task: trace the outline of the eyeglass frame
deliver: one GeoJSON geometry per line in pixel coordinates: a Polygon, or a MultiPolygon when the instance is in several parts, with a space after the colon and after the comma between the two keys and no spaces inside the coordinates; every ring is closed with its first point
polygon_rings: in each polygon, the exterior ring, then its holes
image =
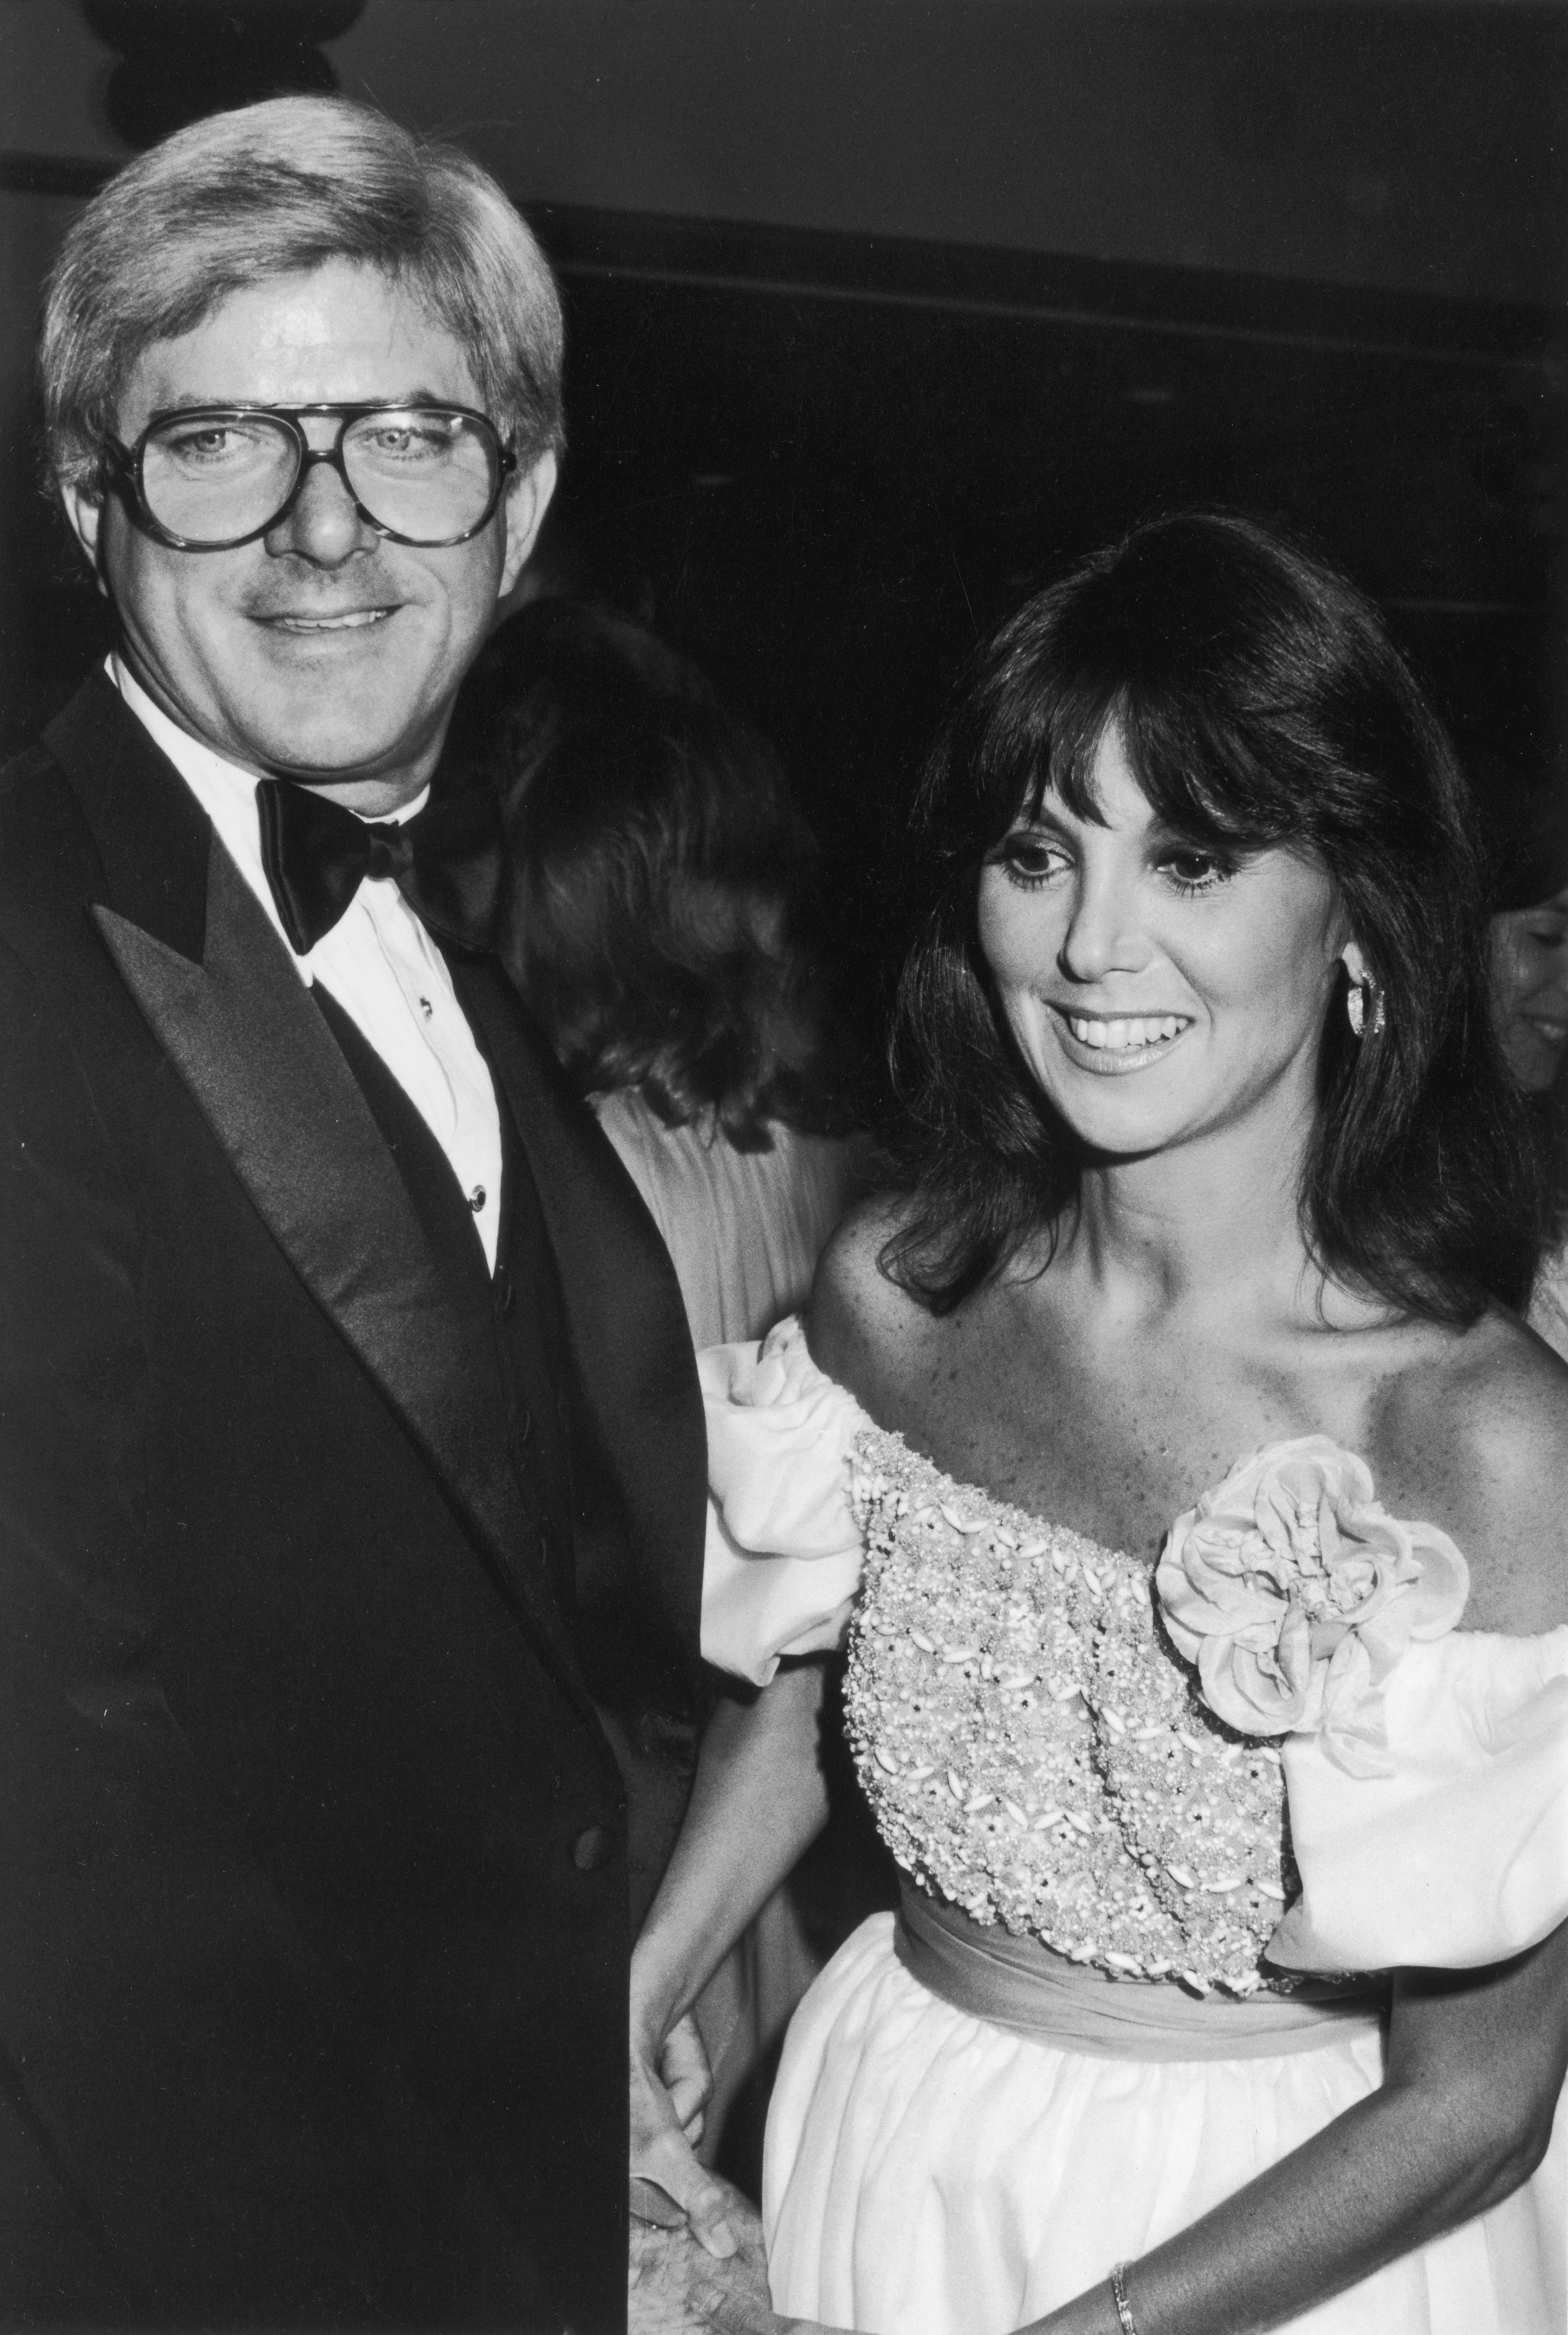
{"type": "Polygon", "coordinates": [[[297,405],[220,404],[160,409],[152,414],[131,448],[110,434],[104,438],[105,460],[113,475],[110,482],[124,490],[134,521],[164,546],[194,553],[229,550],[260,539],[290,514],[313,468],[321,462],[336,470],[357,516],[382,538],[408,547],[449,549],[473,539],[491,523],[518,462],[515,449],[503,442],[490,417],[474,409],[441,401],[371,401],[357,402],[327,402],[297,405]],[[481,518],[456,536],[436,539],[409,538],[375,518],[360,500],[348,476],[343,456],[344,438],[353,421],[378,412],[454,415],[481,426],[495,446],[498,480],[481,518]],[[148,501],[142,479],[148,441],[154,432],[169,421],[239,421],[256,415],[284,423],[298,448],[297,474],[283,503],[263,524],[240,536],[216,542],[196,541],[178,535],[157,518],[148,501]],[[340,424],[331,448],[313,448],[300,425],[303,418],[335,417],[340,424]]]}

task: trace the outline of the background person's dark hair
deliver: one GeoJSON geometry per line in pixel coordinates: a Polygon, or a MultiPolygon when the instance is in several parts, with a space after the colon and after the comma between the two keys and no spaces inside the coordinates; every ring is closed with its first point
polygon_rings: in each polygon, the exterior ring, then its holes
{"type": "Polygon", "coordinates": [[[721,705],[698,671],[638,626],[601,610],[548,598],[528,606],[497,629],[463,689],[446,761],[471,775],[477,766],[505,795],[511,875],[508,965],[572,1080],[585,1095],[636,1087],[671,1127],[711,1116],[737,1149],[770,1148],[769,1120],[817,1134],[846,1133],[854,1120],[846,1048],[831,1009],[820,945],[816,847],[769,743],[721,705]]]}
{"type": "MultiPolygon", "coordinates": [[[[1568,892],[1568,780],[1563,772],[1560,749],[1554,769],[1550,762],[1535,784],[1521,783],[1516,774],[1494,769],[1484,773],[1490,783],[1477,791],[1480,821],[1488,848],[1492,874],[1490,906],[1494,919],[1544,906],[1568,892]]],[[[1568,1227],[1568,1068],[1566,1064],[1548,1090],[1525,1092],[1524,1104],[1544,1154],[1559,1238],[1568,1227]]]]}
{"type": "Polygon", "coordinates": [[[890,1052],[898,1107],[892,1150],[913,1196],[903,1229],[884,1250],[884,1269],[938,1310],[955,1304],[1054,1222],[1075,1192],[1079,1163],[1073,1140],[1022,1065],[992,999],[975,928],[981,867],[1018,816],[1054,786],[1079,817],[1098,817],[1089,778],[1100,734],[1114,722],[1133,770],[1160,818],[1204,846],[1298,848],[1331,874],[1386,1003],[1386,1028],[1357,1042],[1341,1003],[1326,1018],[1320,1068],[1321,1108],[1302,1176],[1302,1229],[1321,1265],[1402,1308],[1456,1323],[1475,1319],[1490,1293],[1523,1304],[1547,1225],[1539,1152],[1493,1032],[1486,987],[1482,867],[1465,786],[1445,732],[1368,599],[1337,571],[1253,519],[1201,510],[1148,521],[1029,602],[973,660],[922,778],[911,838],[924,916],[900,981],[890,1052]]]}

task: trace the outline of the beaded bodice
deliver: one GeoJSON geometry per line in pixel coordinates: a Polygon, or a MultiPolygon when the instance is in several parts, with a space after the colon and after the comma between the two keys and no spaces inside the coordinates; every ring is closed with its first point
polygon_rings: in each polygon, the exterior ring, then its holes
{"type": "Polygon", "coordinates": [[[1298,1884],[1287,1846],[1281,1755],[1223,1725],[1201,1700],[1195,1671],[1173,1651],[1156,1615],[1147,1567],[952,1480],[892,1434],[866,1428],[854,1444],[852,1500],[866,1544],[863,1593],[851,1633],[846,1709],[859,1775],[889,1848],[913,1876],[968,1913],[1123,1977],[1176,1981],[1200,1991],[1289,1991],[1296,1981],[1261,1963],[1263,1950],[1298,1884]]]}
{"type": "Polygon", "coordinates": [[[1271,1443],[1246,1455],[1169,1526],[1155,1570],[952,1479],[883,1429],[810,1359],[800,1323],[789,1320],[759,1345],[714,1348],[698,1358],[708,1421],[711,1511],[703,1584],[702,1651],[717,1666],[765,1687],[781,1659],[848,1644],[847,1717],[860,1775],[886,1840],[917,1883],[973,1916],[1125,1979],[1241,1994],[1407,1963],[1475,1969],[1538,1943],[1568,1915],[1568,1625],[1529,1638],[1460,1630],[1470,1582],[1464,1553],[1436,1526],[1388,1514],[1365,1460],[1319,1434],[1271,1443]]]}

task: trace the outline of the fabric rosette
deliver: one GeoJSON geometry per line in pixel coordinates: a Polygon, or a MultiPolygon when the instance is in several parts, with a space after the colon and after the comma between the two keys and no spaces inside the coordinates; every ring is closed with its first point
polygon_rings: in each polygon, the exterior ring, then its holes
{"type": "Polygon", "coordinates": [[[1408,1644],[1441,1637],[1456,1625],[1468,1594],[1468,1566],[1456,1544],[1436,1527],[1391,1518],[1375,1498],[1372,1477],[1362,1460],[1321,1435],[1268,1446],[1241,1464],[1171,1526],[1154,1579],[1165,1624],[1176,1649],[1197,1667],[1204,1700],[1221,1720],[1247,1735],[1314,1734],[1334,1764],[1354,1777],[1388,1773],[1380,1688],[1408,1644]]]}

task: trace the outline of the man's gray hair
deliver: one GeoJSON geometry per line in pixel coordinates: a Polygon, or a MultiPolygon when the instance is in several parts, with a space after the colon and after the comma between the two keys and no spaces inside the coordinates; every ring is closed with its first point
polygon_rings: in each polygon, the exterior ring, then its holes
{"type": "Polygon", "coordinates": [[[39,354],[49,468],[55,486],[99,487],[104,441],[115,431],[118,400],[138,359],[152,344],[189,332],[224,298],[264,280],[345,260],[378,268],[450,331],[464,350],[488,412],[524,468],[561,440],[562,323],[556,283],[532,233],[489,173],[452,145],[414,135],[374,109],[344,98],[286,97],[208,117],[178,131],[117,173],[73,222],[50,278],[39,354]]]}

